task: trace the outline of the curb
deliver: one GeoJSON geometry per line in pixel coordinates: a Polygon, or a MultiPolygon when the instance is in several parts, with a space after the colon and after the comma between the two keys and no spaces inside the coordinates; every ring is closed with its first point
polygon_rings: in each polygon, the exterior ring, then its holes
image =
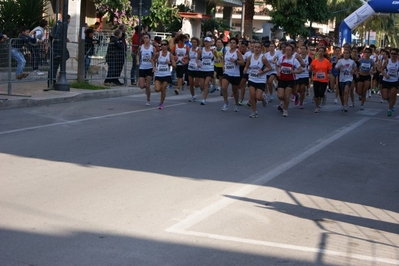
{"type": "Polygon", "coordinates": [[[83,101],[95,99],[101,99],[108,98],[121,97],[131,95],[140,94],[144,92],[136,86],[132,88],[122,88],[110,89],[98,91],[87,91],[87,90],[80,92],[79,90],[75,90],[72,92],[60,92],[61,95],[53,95],[46,97],[46,92],[43,92],[43,96],[33,96],[29,98],[22,98],[0,99],[0,110],[5,109],[40,106],[45,105],[83,101]]]}

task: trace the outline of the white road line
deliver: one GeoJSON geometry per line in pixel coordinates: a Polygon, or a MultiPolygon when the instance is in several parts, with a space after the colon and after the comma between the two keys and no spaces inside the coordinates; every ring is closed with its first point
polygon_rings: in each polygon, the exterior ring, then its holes
{"type": "Polygon", "coordinates": [[[323,254],[335,257],[340,257],[372,262],[382,263],[395,265],[399,265],[399,260],[392,259],[388,258],[376,257],[369,256],[357,254],[350,254],[342,252],[330,250],[301,246],[286,244],[265,241],[234,237],[225,236],[221,235],[205,233],[198,232],[192,231],[184,231],[179,233],[182,234],[192,236],[196,236],[219,240],[235,242],[239,243],[277,248],[288,250],[293,250],[303,252],[314,253],[319,254],[323,254]]]}
{"type": "MultiPolygon", "coordinates": [[[[54,123],[49,124],[45,125],[36,126],[23,128],[12,130],[0,132],[0,135],[2,135],[20,132],[51,127],[62,125],[70,124],[88,121],[101,119],[113,117],[120,116],[137,113],[149,111],[158,109],[158,107],[150,107],[152,108],[148,108],[126,112],[112,114],[100,116],[92,117],[81,119],[62,122],[54,123]]],[[[166,105],[165,108],[167,108],[188,104],[186,103],[175,103],[177,104],[166,105]]]]}
{"type": "MultiPolygon", "coordinates": [[[[245,185],[240,189],[228,195],[239,197],[245,196],[258,188],[259,185],[262,185],[273,179],[291,168],[299,164],[306,159],[316,153],[343,136],[372,119],[367,117],[360,120],[354,124],[345,128],[332,136],[288,161],[280,165],[266,174],[259,175],[249,180],[246,180],[247,185],[245,185]]],[[[234,199],[224,197],[213,204],[210,205],[181,221],[165,230],[171,232],[181,232],[204,220],[235,201],[234,199]]]]}
{"type": "MultiPolygon", "coordinates": [[[[365,261],[374,261],[392,264],[399,264],[398,260],[359,255],[355,254],[348,254],[340,252],[328,250],[277,243],[240,238],[192,231],[188,230],[190,228],[213,215],[222,209],[237,201],[235,199],[224,197],[216,202],[195,213],[166,229],[167,232],[187,235],[204,237],[228,241],[232,241],[257,245],[261,245],[279,248],[295,250],[306,252],[319,253],[334,256],[353,258],[365,261]]],[[[360,120],[354,124],[341,130],[337,133],[287,162],[281,165],[268,173],[254,178],[250,180],[240,189],[228,195],[238,197],[243,197],[257,189],[259,185],[263,185],[291,168],[297,165],[335,141],[372,119],[367,117],[360,120]]]]}

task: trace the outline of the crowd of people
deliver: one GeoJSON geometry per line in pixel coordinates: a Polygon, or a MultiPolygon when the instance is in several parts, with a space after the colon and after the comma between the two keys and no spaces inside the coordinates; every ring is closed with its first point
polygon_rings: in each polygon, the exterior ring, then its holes
{"type": "MultiPolygon", "coordinates": [[[[355,107],[355,93],[357,93],[360,103],[360,110],[364,110],[367,99],[374,93],[381,95],[381,103],[388,103],[387,115],[392,116],[397,97],[399,64],[397,57],[398,49],[389,47],[379,50],[373,45],[362,47],[346,44],[342,47],[326,47],[326,41],[322,40],[312,44],[306,40],[277,42],[240,39],[232,37],[225,46],[222,39],[206,35],[202,40],[179,33],[171,40],[151,41],[151,35],[142,31],[142,44],[133,43],[133,63],[131,84],[136,85],[135,67],[139,67],[138,76],[138,86],[146,90],[147,98],[146,105],[150,105],[151,95],[150,84],[154,79],[154,90],[162,93],[158,109],[163,109],[166,91],[172,82],[172,75],[176,75],[177,85],[174,91],[177,95],[187,84],[191,95],[189,102],[197,102],[196,92],[200,90],[202,95],[200,105],[206,105],[208,94],[219,90],[224,100],[222,111],[227,111],[230,105],[228,88],[232,87],[232,95],[234,102],[234,112],[238,112],[243,103],[247,87],[249,92],[248,106],[252,108],[251,118],[258,118],[257,102],[262,102],[263,107],[274,100],[274,93],[280,102],[278,109],[284,117],[288,117],[288,108],[292,101],[300,109],[304,109],[303,102],[313,89],[314,112],[319,113],[326,98],[326,90],[335,94],[334,104],[341,103],[341,112],[348,112],[350,107],[355,107]],[[217,88],[216,81],[220,81],[217,88]]],[[[136,33],[141,30],[136,28],[136,33]]]]}

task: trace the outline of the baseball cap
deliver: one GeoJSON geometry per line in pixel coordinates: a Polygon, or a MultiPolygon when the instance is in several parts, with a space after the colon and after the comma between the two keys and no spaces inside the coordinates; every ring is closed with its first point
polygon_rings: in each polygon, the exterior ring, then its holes
{"type": "Polygon", "coordinates": [[[207,37],[203,40],[206,42],[211,42],[212,41],[210,37],[207,37]]]}

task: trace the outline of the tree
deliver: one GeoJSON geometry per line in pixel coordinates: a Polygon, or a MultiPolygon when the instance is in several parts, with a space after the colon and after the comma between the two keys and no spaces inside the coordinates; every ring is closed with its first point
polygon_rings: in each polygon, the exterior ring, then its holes
{"type": "Polygon", "coordinates": [[[129,0],[93,0],[96,8],[97,16],[101,17],[105,16],[107,18],[108,24],[110,24],[112,28],[117,28],[119,25],[124,24],[130,28],[133,26],[133,22],[132,8],[129,0]]]}
{"type": "Polygon", "coordinates": [[[244,16],[244,36],[249,36],[247,37],[252,38],[253,28],[253,19],[255,11],[254,0],[246,0],[245,3],[245,14],[241,14],[244,16]]]}
{"type": "Polygon", "coordinates": [[[272,4],[273,10],[269,13],[272,18],[272,22],[276,28],[280,27],[284,28],[284,31],[294,38],[299,35],[305,36],[309,36],[309,31],[305,25],[307,21],[323,23],[328,21],[329,15],[328,17],[329,10],[328,12],[327,0],[265,0],[267,4],[272,4]]]}
{"type": "Polygon", "coordinates": [[[163,0],[152,0],[152,5],[150,11],[150,16],[144,17],[143,20],[143,24],[148,25],[149,27],[158,31],[164,31],[168,32],[177,31],[181,29],[182,25],[182,19],[179,14],[179,12],[186,11],[187,7],[183,5],[176,6],[171,4],[171,2],[163,0]]]}

